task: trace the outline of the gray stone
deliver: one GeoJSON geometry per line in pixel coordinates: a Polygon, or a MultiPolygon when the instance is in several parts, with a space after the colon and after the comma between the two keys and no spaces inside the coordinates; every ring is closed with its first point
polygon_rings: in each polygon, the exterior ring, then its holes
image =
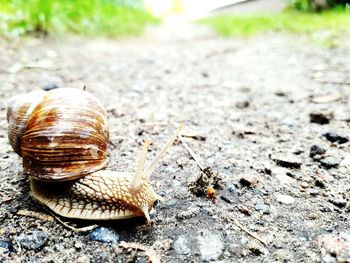
{"type": "Polygon", "coordinates": [[[268,253],[265,248],[261,246],[261,245],[254,241],[252,241],[247,245],[249,246],[247,246],[251,254],[258,256],[263,254],[267,254],[268,253]]]}
{"type": "Polygon", "coordinates": [[[57,83],[51,82],[49,83],[47,83],[44,85],[42,87],[43,90],[48,91],[59,88],[59,85],[57,83]]]}
{"type": "Polygon", "coordinates": [[[2,248],[6,251],[13,252],[15,251],[12,243],[10,242],[4,241],[0,241],[0,248],[2,248]]]}
{"type": "Polygon", "coordinates": [[[339,165],[341,162],[341,160],[331,156],[325,158],[320,160],[321,165],[326,168],[329,169],[329,168],[333,168],[339,166],[339,165]]]}
{"type": "Polygon", "coordinates": [[[336,258],[329,254],[327,254],[322,257],[322,262],[327,263],[337,263],[337,262],[336,258]]]}
{"type": "Polygon", "coordinates": [[[347,201],[343,198],[339,197],[340,198],[333,198],[329,199],[329,202],[338,207],[341,208],[345,207],[347,205],[347,201]]]}
{"type": "Polygon", "coordinates": [[[312,158],[316,156],[317,155],[322,155],[326,153],[326,150],[323,148],[317,145],[312,145],[310,149],[309,157],[310,156],[312,158]]]}
{"type": "Polygon", "coordinates": [[[86,255],[82,255],[84,256],[79,256],[81,257],[77,258],[76,263],[90,263],[90,258],[86,255]]]}
{"type": "Polygon", "coordinates": [[[317,189],[313,188],[309,189],[308,191],[311,196],[315,196],[319,195],[319,191],[317,189]]]}
{"type": "Polygon", "coordinates": [[[296,201],[295,200],[292,196],[281,194],[276,194],[276,200],[281,203],[286,204],[292,204],[296,201]]]}
{"type": "Polygon", "coordinates": [[[338,134],[334,132],[327,132],[322,135],[329,141],[333,143],[336,142],[340,144],[342,144],[348,142],[348,138],[344,136],[338,134]]]}
{"type": "Polygon", "coordinates": [[[42,249],[47,242],[49,237],[48,233],[41,231],[34,231],[27,233],[23,233],[18,236],[17,239],[22,248],[29,250],[38,250],[42,249]]]}
{"type": "Polygon", "coordinates": [[[292,155],[276,155],[271,157],[272,159],[277,165],[288,168],[300,168],[302,163],[300,159],[300,158],[297,157],[292,155]]]}
{"type": "Polygon", "coordinates": [[[187,236],[181,235],[180,234],[174,244],[174,249],[177,254],[184,255],[190,254],[191,250],[188,246],[188,241],[186,237],[187,236]]]}
{"type": "Polygon", "coordinates": [[[334,116],[333,112],[327,111],[322,111],[324,112],[318,111],[314,111],[309,114],[311,124],[312,123],[317,123],[322,125],[327,124],[331,123],[330,122],[334,117],[334,116]]]}
{"type": "Polygon", "coordinates": [[[202,260],[204,261],[217,260],[221,255],[223,251],[224,247],[222,240],[220,235],[213,234],[209,232],[205,232],[207,233],[203,233],[203,235],[198,237],[199,247],[201,255],[202,260]]]}
{"type": "Polygon", "coordinates": [[[256,211],[261,212],[265,214],[269,214],[270,213],[269,208],[269,206],[265,204],[259,204],[261,203],[257,204],[254,206],[254,207],[256,211]]]}
{"type": "Polygon", "coordinates": [[[75,241],[74,247],[78,250],[82,248],[83,248],[84,244],[82,242],[78,241],[76,243],[75,241]]]}
{"type": "Polygon", "coordinates": [[[259,182],[258,178],[254,176],[250,175],[243,175],[240,179],[239,181],[242,186],[248,187],[252,187],[256,186],[259,182]]]}
{"type": "Polygon", "coordinates": [[[88,236],[91,240],[98,241],[105,243],[117,243],[119,240],[119,236],[114,230],[109,228],[100,227],[91,231],[89,235],[88,236]]]}
{"type": "Polygon", "coordinates": [[[236,102],[235,107],[241,109],[248,108],[250,104],[249,101],[245,100],[241,101],[236,102]]]}
{"type": "Polygon", "coordinates": [[[138,257],[135,262],[136,263],[146,263],[150,262],[147,257],[143,256],[142,257],[138,257]]]}

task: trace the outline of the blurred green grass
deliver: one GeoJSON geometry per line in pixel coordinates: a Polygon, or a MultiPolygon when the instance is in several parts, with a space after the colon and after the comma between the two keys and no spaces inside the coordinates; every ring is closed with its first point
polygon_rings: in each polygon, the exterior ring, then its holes
{"type": "Polygon", "coordinates": [[[201,20],[198,22],[210,26],[221,35],[225,37],[244,37],[266,32],[282,32],[303,33],[307,34],[316,32],[322,30],[328,30],[333,32],[348,31],[350,30],[350,9],[343,9],[345,8],[331,10],[320,13],[310,13],[293,10],[288,10],[278,13],[255,14],[239,15],[223,15],[215,16],[201,20]]]}
{"type": "Polygon", "coordinates": [[[55,34],[72,33],[89,36],[102,36],[115,37],[131,35],[137,35],[143,32],[146,25],[159,22],[158,20],[144,10],[142,2],[137,0],[132,1],[112,0],[0,0],[0,35],[7,37],[19,36],[29,34],[55,34]]]}

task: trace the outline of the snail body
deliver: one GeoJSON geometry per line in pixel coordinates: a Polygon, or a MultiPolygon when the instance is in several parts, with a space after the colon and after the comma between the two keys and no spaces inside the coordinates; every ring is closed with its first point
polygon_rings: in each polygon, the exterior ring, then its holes
{"type": "Polygon", "coordinates": [[[164,154],[176,138],[179,130],[174,134],[147,168],[144,168],[147,150],[150,142],[146,141],[135,173],[118,172],[103,170],[108,163],[107,152],[108,140],[109,136],[106,111],[94,96],[87,92],[81,90],[69,88],[62,88],[49,91],[36,91],[16,96],[9,100],[7,118],[9,125],[8,135],[10,143],[15,152],[23,158],[23,168],[25,173],[29,175],[32,196],[35,200],[63,217],[93,220],[108,220],[121,219],[139,216],[145,216],[148,222],[151,222],[149,214],[155,201],[160,198],[154,191],[150,183],[150,176],[164,154]]]}

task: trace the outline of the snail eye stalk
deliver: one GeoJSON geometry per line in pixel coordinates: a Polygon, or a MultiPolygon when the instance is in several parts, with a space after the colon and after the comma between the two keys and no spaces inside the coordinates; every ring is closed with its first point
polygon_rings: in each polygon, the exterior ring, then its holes
{"type": "Polygon", "coordinates": [[[129,187],[130,191],[134,192],[134,193],[138,191],[142,185],[144,165],[145,163],[148,150],[150,144],[152,143],[151,140],[146,140],[144,143],[142,152],[140,158],[137,168],[136,172],[132,181],[129,187]]]}
{"type": "Polygon", "coordinates": [[[185,125],[181,124],[176,131],[167,142],[160,151],[157,155],[153,160],[149,166],[145,169],[144,173],[146,177],[147,180],[150,180],[149,179],[155,168],[156,168],[160,161],[164,156],[167,151],[176,139],[177,137],[180,133],[184,126],[185,125]]]}

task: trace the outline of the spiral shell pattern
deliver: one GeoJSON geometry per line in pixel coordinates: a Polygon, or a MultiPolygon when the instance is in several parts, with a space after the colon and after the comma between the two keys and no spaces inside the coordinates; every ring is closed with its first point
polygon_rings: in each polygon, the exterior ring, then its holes
{"type": "Polygon", "coordinates": [[[78,89],[66,88],[61,88],[42,93],[40,95],[31,93],[14,97],[9,105],[8,113],[9,129],[9,139],[12,146],[17,153],[23,157],[23,166],[26,173],[41,181],[66,181],[78,178],[99,170],[105,167],[107,163],[107,148],[109,136],[106,111],[96,98],[89,93],[78,89]],[[32,104],[22,101],[31,98],[32,104]]]}

